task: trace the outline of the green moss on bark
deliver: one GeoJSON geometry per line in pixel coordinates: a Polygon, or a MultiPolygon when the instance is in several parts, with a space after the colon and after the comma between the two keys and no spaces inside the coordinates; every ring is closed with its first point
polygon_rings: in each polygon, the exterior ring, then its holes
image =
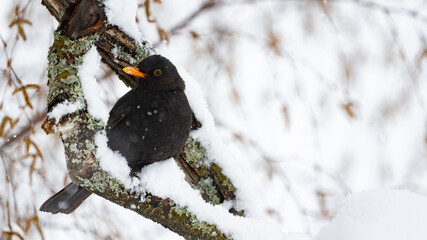
{"type": "Polygon", "coordinates": [[[215,205],[223,202],[223,200],[235,200],[235,193],[236,189],[228,177],[223,174],[221,169],[213,160],[208,158],[206,150],[201,143],[194,139],[190,134],[182,153],[182,157],[192,168],[196,173],[198,177],[198,181],[192,183],[192,187],[200,190],[204,199],[215,205]]]}
{"type": "Polygon", "coordinates": [[[111,177],[107,172],[101,171],[97,171],[88,179],[82,179],[82,183],[81,186],[86,188],[92,191],[97,192],[103,193],[107,191],[114,192],[115,196],[119,196],[123,194],[128,194],[128,191],[127,191],[122,183],[116,179],[111,177]]]}
{"type": "Polygon", "coordinates": [[[195,187],[201,191],[202,193],[207,195],[209,199],[209,203],[210,202],[215,205],[220,204],[221,200],[218,195],[219,195],[219,193],[214,185],[212,178],[208,177],[209,178],[201,178],[195,187]]]}
{"type": "Polygon", "coordinates": [[[48,100],[48,104],[51,105],[54,100],[59,96],[66,95],[67,100],[71,102],[75,102],[80,99],[84,102],[83,94],[80,80],[77,74],[78,72],[78,67],[83,63],[82,56],[92,47],[94,43],[99,37],[99,35],[95,34],[83,39],[77,40],[71,40],[60,31],[54,31],[54,42],[49,50],[48,59],[48,83],[49,87],[48,100]]]}

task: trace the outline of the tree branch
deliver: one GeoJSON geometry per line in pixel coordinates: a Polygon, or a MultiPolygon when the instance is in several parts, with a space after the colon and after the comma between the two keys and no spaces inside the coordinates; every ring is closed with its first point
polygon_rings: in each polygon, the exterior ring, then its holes
{"type": "MultiPolygon", "coordinates": [[[[59,119],[46,119],[42,127],[47,133],[58,131],[64,145],[67,164],[71,180],[75,183],[102,197],[151,219],[156,222],[188,239],[230,239],[214,225],[201,221],[184,206],[177,206],[172,199],[164,199],[148,193],[142,200],[128,189],[120,182],[101,169],[98,161],[95,157],[96,148],[94,140],[95,134],[104,128],[104,122],[94,118],[87,110],[87,105],[78,74],[78,68],[82,63],[82,56],[95,44],[104,62],[112,69],[127,86],[134,87],[136,81],[129,75],[124,74],[121,68],[134,65],[154,51],[145,42],[138,44],[116,26],[109,25],[107,21],[102,26],[90,27],[90,33],[77,39],[70,38],[62,29],[65,24],[71,23],[64,21],[63,15],[69,18],[68,13],[73,12],[68,7],[76,7],[75,1],[69,0],[42,0],[42,2],[56,19],[61,20],[61,25],[54,35],[54,42],[49,52],[48,81],[49,90],[48,99],[48,113],[57,105],[65,101],[84,103],[84,108],[78,111],[64,116],[59,119]]],[[[222,173],[222,169],[216,164],[208,164],[205,146],[191,138],[191,132],[183,152],[175,159],[187,176],[186,180],[190,183],[192,187],[198,189],[205,200],[212,204],[219,204],[226,200],[235,200],[235,188],[231,181],[222,173]]],[[[193,124],[193,130],[202,126],[194,117],[193,124]]],[[[242,211],[231,208],[230,212],[234,214],[243,215],[242,211]]],[[[67,33],[72,36],[76,35],[67,33]]]]}

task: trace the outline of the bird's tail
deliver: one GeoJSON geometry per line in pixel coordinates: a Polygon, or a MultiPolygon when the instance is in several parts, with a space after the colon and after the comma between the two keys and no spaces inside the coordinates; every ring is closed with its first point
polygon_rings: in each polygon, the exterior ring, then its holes
{"type": "Polygon", "coordinates": [[[53,213],[53,214],[60,213],[68,214],[74,211],[85,199],[91,195],[91,193],[85,189],[73,183],[71,183],[54,195],[45,201],[41,206],[39,210],[41,211],[53,213]]]}

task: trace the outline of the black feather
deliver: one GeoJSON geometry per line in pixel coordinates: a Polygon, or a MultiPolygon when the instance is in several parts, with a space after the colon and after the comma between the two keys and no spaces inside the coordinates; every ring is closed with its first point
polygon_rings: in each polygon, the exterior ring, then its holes
{"type": "Polygon", "coordinates": [[[40,208],[39,211],[49,212],[54,214],[59,213],[63,213],[68,214],[74,211],[85,199],[91,195],[91,193],[85,189],[73,183],[67,184],[67,186],[44,202],[40,208]]]}

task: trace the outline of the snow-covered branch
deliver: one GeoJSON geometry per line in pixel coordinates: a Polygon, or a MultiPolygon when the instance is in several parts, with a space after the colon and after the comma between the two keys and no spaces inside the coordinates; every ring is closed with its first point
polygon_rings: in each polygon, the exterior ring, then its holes
{"type": "MultiPolygon", "coordinates": [[[[179,200],[156,196],[148,192],[135,192],[102,168],[98,158],[100,149],[95,140],[96,134],[104,129],[105,119],[94,113],[90,106],[94,97],[90,91],[85,91],[85,85],[82,81],[82,71],[85,55],[94,46],[104,62],[122,79],[125,84],[131,87],[135,86],[135,80],[129,75],[123,74],[122,68],[137,64],[140,60],[154,52],[145,41],[140,42],[136,41],[117,26],[111,25],[101,14],[98,19],[93,20],[93,26],[73,26],[73,20],[77,17],[85,18],[84,11],[98,11],[86,7],[91,6],[100,7],[86,3],[85,8],[79,7],[85,0],[75,5],[74,1],[44,0],[42,2],[48,9],[61,23],[54,37],[54,42],[49,52],[48,81],[49,90],[48,101],[48,117],[43,125],[43,129],[48,133],[58,132],[64,145],[68,169],[72,181],[98,195],[155,221],[188,239],[206,239],[214,237],[218,239],[229,239],[229,233],[226,234],[213,223],[200,220],[194,211],[190,211],[187,206],[178,204],[179,200]]],[[[193,136],[198,134],[191,133],[183,152],[175,159],[186,175],[186,179],[192,187],[199,190],[204,200],[214,205],[235,200],[235,193],[236,189],[229,178],[222,173],[222,169],[208,154],[205,146],[193,136]]],[[[238,216],[244,213],[233,204],[228,204],[228,211],[238,216]]],[[[193,132],[197,131],[203,124],[196,118],[197,113],[193,120],[193,132]]]]}

